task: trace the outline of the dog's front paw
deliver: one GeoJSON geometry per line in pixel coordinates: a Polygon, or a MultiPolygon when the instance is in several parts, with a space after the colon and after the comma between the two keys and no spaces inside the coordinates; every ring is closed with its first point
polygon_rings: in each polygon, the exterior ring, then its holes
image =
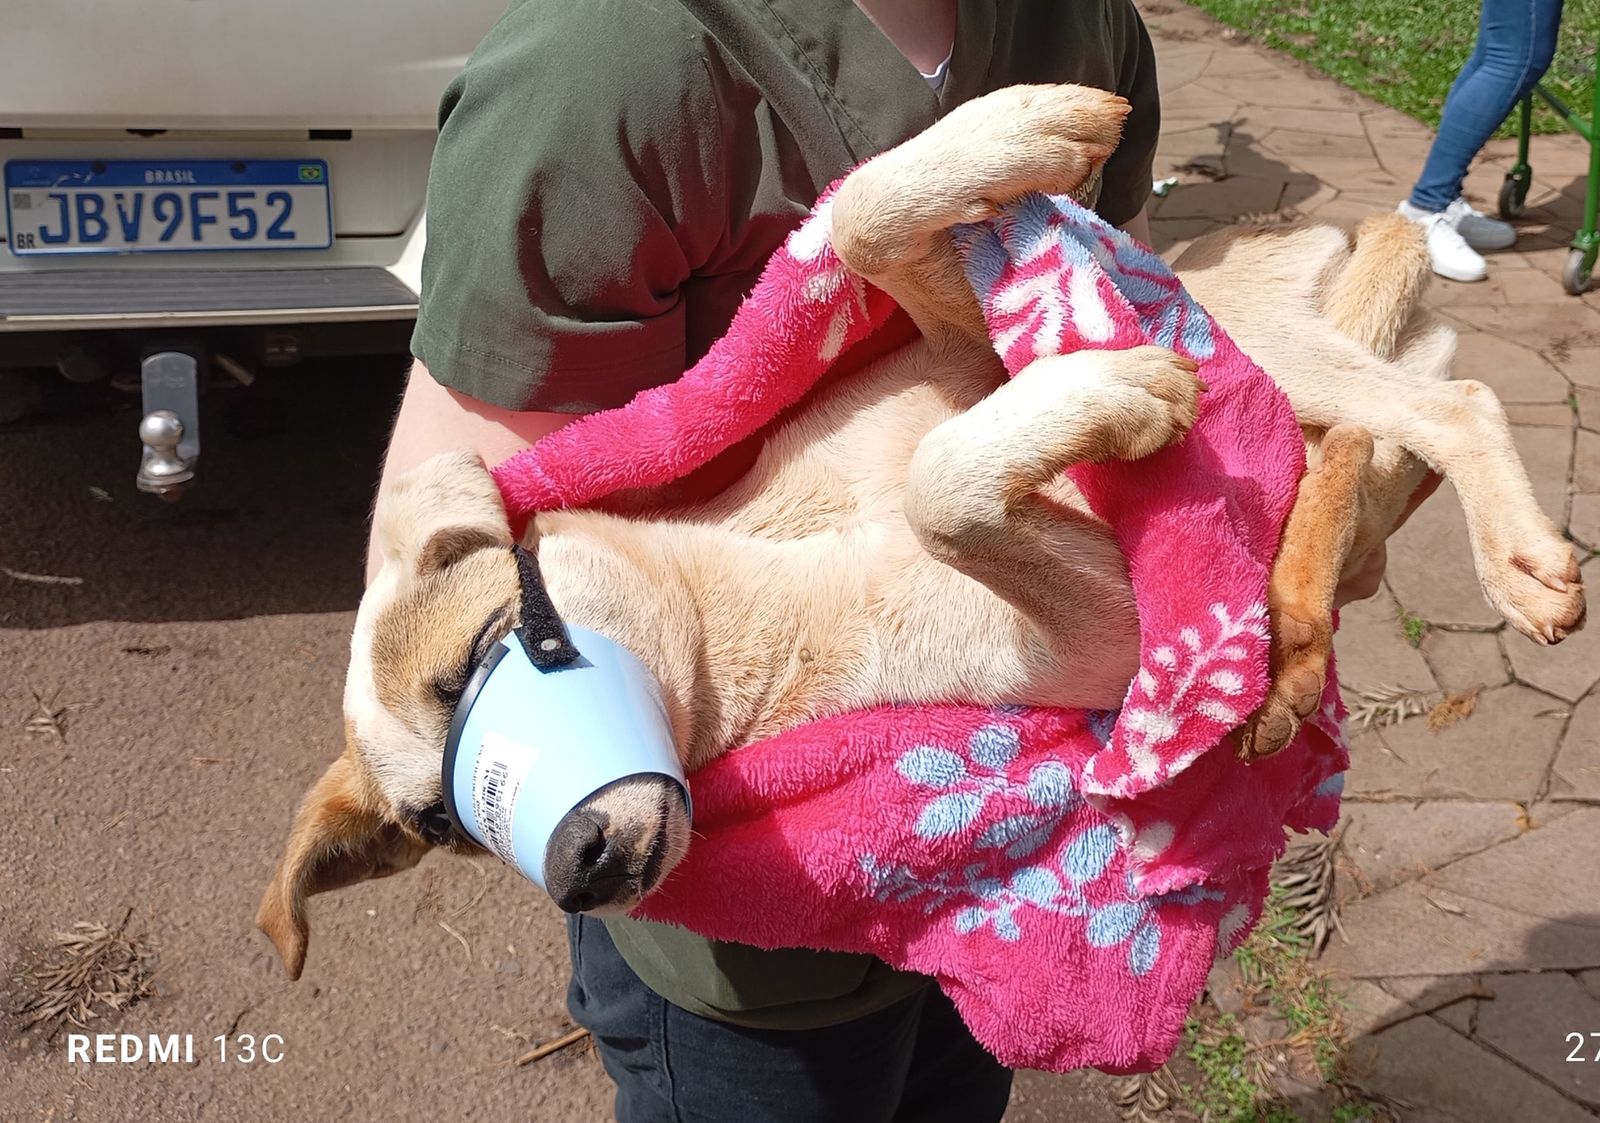
{"type": "Polygon", "coordinates": [[[1200,394],[1207,388],[1197,376],[1198,362],[1158,346],[1145,346],[1106,354],[1116,389],[1108,398],[1108,408],[1100,426],[1101,451],[1090,459],[1139,459],[1181,439],[1194,425],[1198,414],[1200,394]]]}
{"type": "Polygon", "coordinates": [[[1511,625],[1537,643],[1548,645],[1558,643],[1583,626],[1586,616],[1586,598],[1577,559],[1571,545],[1548,524],[1522,536],[1513,548],[1492,552],[1480,575],[1486,597],[1511,625]]]}

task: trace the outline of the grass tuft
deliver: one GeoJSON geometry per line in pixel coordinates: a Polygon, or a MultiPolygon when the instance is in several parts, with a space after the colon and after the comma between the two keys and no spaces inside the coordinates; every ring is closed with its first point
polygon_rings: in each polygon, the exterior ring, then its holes
{"type": "Polygon", "coordinates": [[[1422,642],[1430,628],[1428,621],[1418,615],[1408,612],[1402,612],[1399,618],[1401,629],[1408,643],[1414,648],[1420,648],[1422,642]]]}

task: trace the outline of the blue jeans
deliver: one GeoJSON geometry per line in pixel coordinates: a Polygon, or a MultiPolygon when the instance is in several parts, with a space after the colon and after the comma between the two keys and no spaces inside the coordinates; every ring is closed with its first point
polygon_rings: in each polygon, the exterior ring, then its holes
{"type": "Polygon", "coordinates": [[[698,1016],[671,1004],[650,990],[623,960],[600,920],[570,915],[568,925],[573,971],[567,1002],[575,1021],[590,1030],[602,1063],[616,1085],[615,1115],[619,1123],[999,1123],[1008,1103],[1013,1075],[977,1044],[947,997],[933,984],[887,1008],[851,1022],[809,1030],[752,1030],[698,1016]]]}
{"type": "Polygon", "coordinates": [[[1549,68],[1555,49],[1564,0],[1483,0],[1475,50],[1457,77],[1444,104],[1437,136],[1409,200],[1416,208],[1432,212],[1442,211],[1461,194],[1462,183],[1472,160],[1515,106],[1549,68]]]}

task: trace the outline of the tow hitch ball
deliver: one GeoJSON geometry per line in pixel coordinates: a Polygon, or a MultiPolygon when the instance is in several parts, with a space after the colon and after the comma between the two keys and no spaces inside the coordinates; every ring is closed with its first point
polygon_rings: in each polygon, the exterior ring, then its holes
{"type": "Polygon", "coordinates": [[[172,349],[152,351],[141,361],[141,383],[144,414],[137,429],[143,450],[136,482],[139,489],[175,502],[194,478],[199,451],[198,383],[199,367],[198,349],[172,349]]]}

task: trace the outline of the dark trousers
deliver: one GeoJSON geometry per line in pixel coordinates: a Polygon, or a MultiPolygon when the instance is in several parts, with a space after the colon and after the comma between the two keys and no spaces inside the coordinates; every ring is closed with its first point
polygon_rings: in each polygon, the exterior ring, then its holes
{"type": "Polygon", "coordinates": [[[574,1020],[591,1031],[604,1067],[618,1087],[615,1104],[618,1123],[998,1123],[1005,1112],[1013,1076],[975,1041],[948,999],[933,985],[877,1013],[836,1026],[794,1031],[749,1029],[701,1017],[667,1002],[648,988],[626,964],[600,921],[578,916],[567,919],[574,971],[567,1000],[574,1020]]]}

